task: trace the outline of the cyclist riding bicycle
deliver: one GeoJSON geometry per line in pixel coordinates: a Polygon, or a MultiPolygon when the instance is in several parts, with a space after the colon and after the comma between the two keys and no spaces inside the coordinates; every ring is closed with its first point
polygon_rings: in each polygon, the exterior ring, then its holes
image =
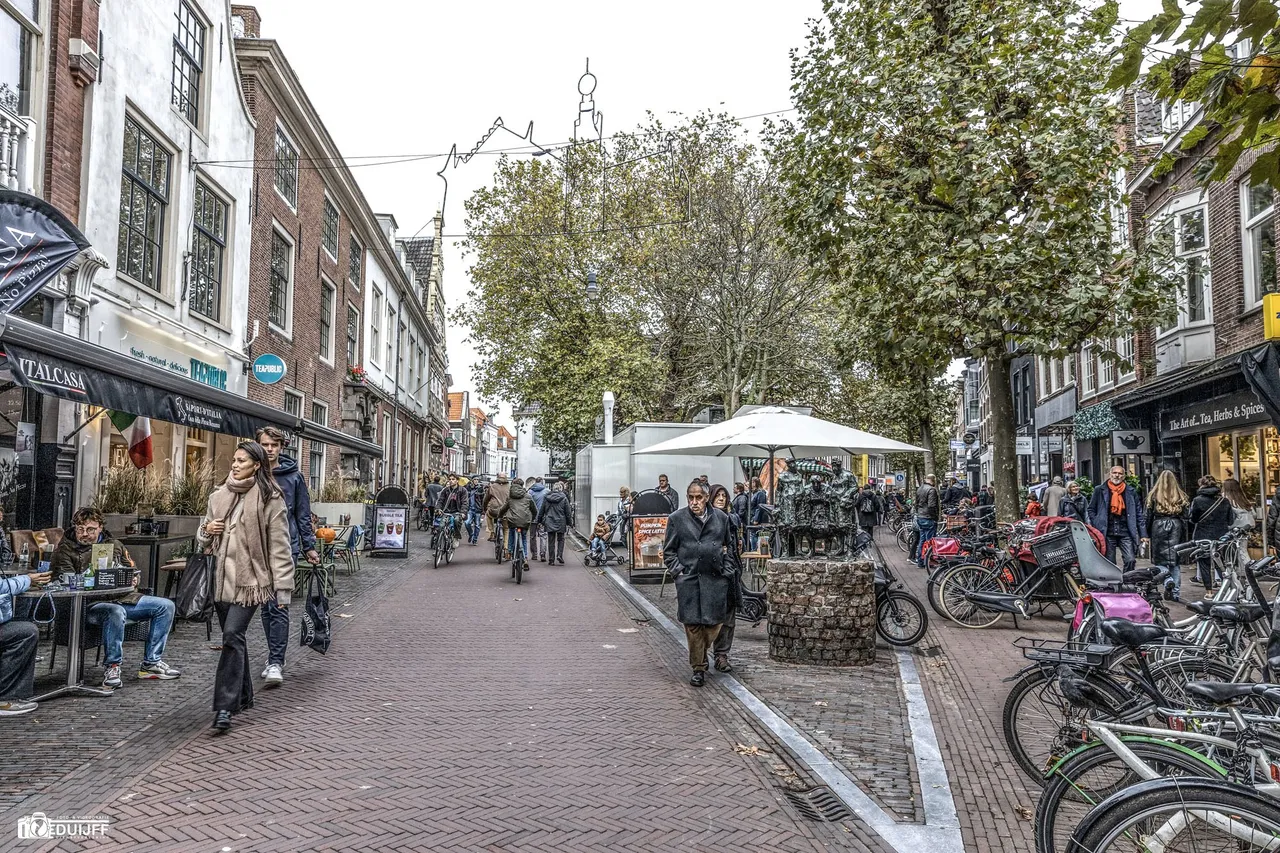
{"type": "Polygon", "coordinates": [[[520,536],[521,552],[528,555],[527,536],[528,530],[536,514],[536,508],[533,499],[529,497],[522,481],[517,479],[511,483],[509,496],[498,513],[497,520],[506,523],[508,530],[506,547],[508,552],[515,554],[516,535],[520,536]]]}
{"type": "Polygon", "coordinates": [[[469,501],[469,496],[465,488],[460,485],[458,476],[454,474],[449,474],[447,484],[440,492],[436,504],[437,511],[443,515],[455,540],[460,539],[461,535],[461,522],[459,517],[467,512],[469,501]]]}

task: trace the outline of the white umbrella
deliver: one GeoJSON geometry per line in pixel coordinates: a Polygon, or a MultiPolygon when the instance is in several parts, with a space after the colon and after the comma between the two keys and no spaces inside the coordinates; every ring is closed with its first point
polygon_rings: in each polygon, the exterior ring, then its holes
{"type": "Polygon", "coordinates": [[[763,451],[768,453],[771,461],[778,452],[793,457],[811,457],[842,454],[852,455],[903,452],[925,452],[923,448],[889,439],[779,407],[761,407],[748,413],[668,440],[634,452],[634,455],[652,454],[751,457],[763,451]]]}

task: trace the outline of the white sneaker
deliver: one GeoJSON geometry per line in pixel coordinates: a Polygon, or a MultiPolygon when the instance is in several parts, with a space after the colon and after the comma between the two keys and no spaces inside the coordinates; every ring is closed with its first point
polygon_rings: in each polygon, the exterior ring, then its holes
{"type": "Polygon", "coordinates": [[[29,713],[37,709],[37,703],[32,701],[7,700],[5,701],[0,701],[0,716],[14,716],[29,713]]]}
{"type": "Polygon", "coordinates": [[[273,664],[269,664],[263,672],[263,677],[266,682],[266,687],[276,687],[283,683],[283,675],[281,666],[273,664]]]}

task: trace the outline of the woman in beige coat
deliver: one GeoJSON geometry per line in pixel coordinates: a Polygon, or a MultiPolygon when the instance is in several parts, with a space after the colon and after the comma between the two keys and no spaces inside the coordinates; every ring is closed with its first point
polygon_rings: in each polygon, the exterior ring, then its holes
{"type": "Polygon", "coordinates": [[[257,442],[247,441],[238,444],[226,482],[210,496],[207,511],[197,536],[197,546],[217,556],[214,600],[223,636],[214,689],[214,729],[220,734],[230,728],[232,715],[253,705],[253,692],[245,632],[259,604],[273,598],[280,607],[288,606],[293,586],[294,569],[286,506],[280,491],[274,482],[264,449],[257,442]]]}

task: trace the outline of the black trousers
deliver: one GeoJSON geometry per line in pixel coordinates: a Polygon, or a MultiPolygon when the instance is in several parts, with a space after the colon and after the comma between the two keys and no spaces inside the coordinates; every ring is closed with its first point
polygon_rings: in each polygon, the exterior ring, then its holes
{"type": "Polygon", "coordinates": [[[563,557],[565,537],[565,531],[553,532],[547,531],[547,557],[548,561],[563,561],[563,557]]]}
{"type": "Polygon", "coordinates": [[[0,701],[30,699],[34,693],[34,672],[39,635],[38,627],[31,621],[10,621],[0,625],[0,701]]]}
{"type": "Polygon", "coordinates": [[[253,700],[253,689],[245,633],[258,607],[216,602],[216,610],[223,635],[221,653],[216,672],[213,705],[213,710],[236,712],[253,700]]]}

